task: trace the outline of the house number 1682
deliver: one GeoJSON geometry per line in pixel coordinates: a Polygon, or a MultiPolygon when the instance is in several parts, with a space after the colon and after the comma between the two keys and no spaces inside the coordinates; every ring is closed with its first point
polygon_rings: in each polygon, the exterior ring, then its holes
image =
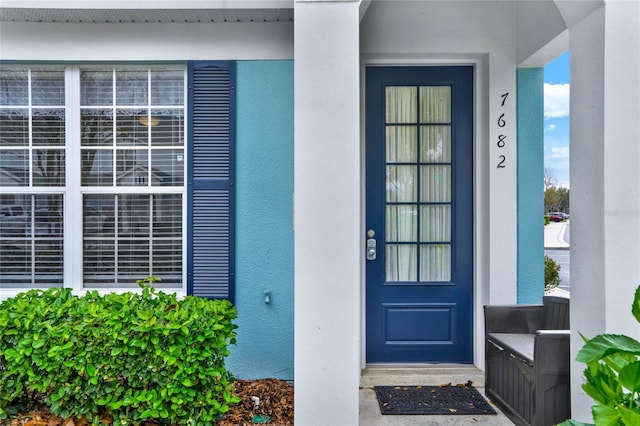
{"type": "MultiPolygon", "coordinates": [[[[507,135],[503,134],[499,134],[496,143],[499,149],[506,147],[506,141],[507,135]]],[[[507,124],[505,117],[506,113],[502,112],[498,118],[497,124],[500,129],[504,128],[507,124]]],[[[498,159],[497,168],[506,168],[506,156],[503,154],[499,154],[498,159]]],[[[502,111],[506,101],[509,95],[509,91],[500,96],[501,100],[500,107],[502,111]]]]}

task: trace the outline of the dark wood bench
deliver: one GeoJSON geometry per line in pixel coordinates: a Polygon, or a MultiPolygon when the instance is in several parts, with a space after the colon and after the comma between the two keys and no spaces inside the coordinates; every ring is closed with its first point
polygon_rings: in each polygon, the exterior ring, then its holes
{"type": "Polygon", "coordinates": [[[485,393],[517,425],[528,425],[541,426],[554,425],[570,418],[570,353],[569,298],[556,296],[544,296],[542,305],[485,306],[485,393]]]}

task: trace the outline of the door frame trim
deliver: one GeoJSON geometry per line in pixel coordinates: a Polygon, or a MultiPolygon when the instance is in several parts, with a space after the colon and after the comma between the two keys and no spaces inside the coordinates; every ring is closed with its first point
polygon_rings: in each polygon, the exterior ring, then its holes
{"type": "Polygon", "coordinates": [[[366,238],[366,96],[366,66],[393,66],[397,67],[408,66],[472,66],[474,70],[473,82],[474,88],[473,123],[473,210],[474,214],[473,233],[473,358],[473,364],[484,370],[484,349],[482,308],[488,301],[485,296],[489,289],[489,270],[488,266],[489,262],[489,245],[488,230],[479,225],[489,221],[489,199],[484,200],[477,194],[486,192],[489,187],[489,169],[482,166],[488,162],[489,150],[481,150],[489,137],[488,118],[488,114],[482,106],[488,104],[489,83],[488,78],[489,56],[480,54],[451,57],[429,58],[408,56],[400,58],[395,56],[381,57],[362,57],[360,67],[360,114],[361,138],[360,142],[361,180],[361,206],[360,229],[361,251],[360,313],[361,321],[360,360],[361,370],[366,369],[366,248],[364,243],[366,238]]]}

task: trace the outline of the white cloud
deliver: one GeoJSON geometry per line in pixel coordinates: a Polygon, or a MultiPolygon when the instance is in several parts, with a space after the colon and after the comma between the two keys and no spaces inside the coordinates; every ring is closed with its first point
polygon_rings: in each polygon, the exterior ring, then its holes
{"type": "Polygon", "coordinates": [[[548,132],[552,132],[556,130],[556,125],[554,124],[549,124],[545,126],[545,131],[548,132]]]}
{"type": "Polygon", "coordinates": [[[568,159],[569,157],[569,147],[553,147],[550,149],[550,153],[545,156],[545,159],[550,160],[561,160],[568,159]]]}
{"type": "Polygon", "coordinates": [[[552,118],[565,117],[569,116],[569,102],[570,84],[556,84],[544,83],[544,118],[552,118]]]}

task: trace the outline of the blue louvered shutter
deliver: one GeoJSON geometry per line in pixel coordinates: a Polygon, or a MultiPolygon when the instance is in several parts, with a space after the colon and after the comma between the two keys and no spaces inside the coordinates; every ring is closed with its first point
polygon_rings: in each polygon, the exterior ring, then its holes
{"type": "Polygon", "coordinates": [[[196,62],[189,63],[188,81],[189,93],[189,139],[188,220],[188,294],[210,298],[225,298],[233,301],[234,291],[234,198],[235,92],[235,62],[196,62]]]}

